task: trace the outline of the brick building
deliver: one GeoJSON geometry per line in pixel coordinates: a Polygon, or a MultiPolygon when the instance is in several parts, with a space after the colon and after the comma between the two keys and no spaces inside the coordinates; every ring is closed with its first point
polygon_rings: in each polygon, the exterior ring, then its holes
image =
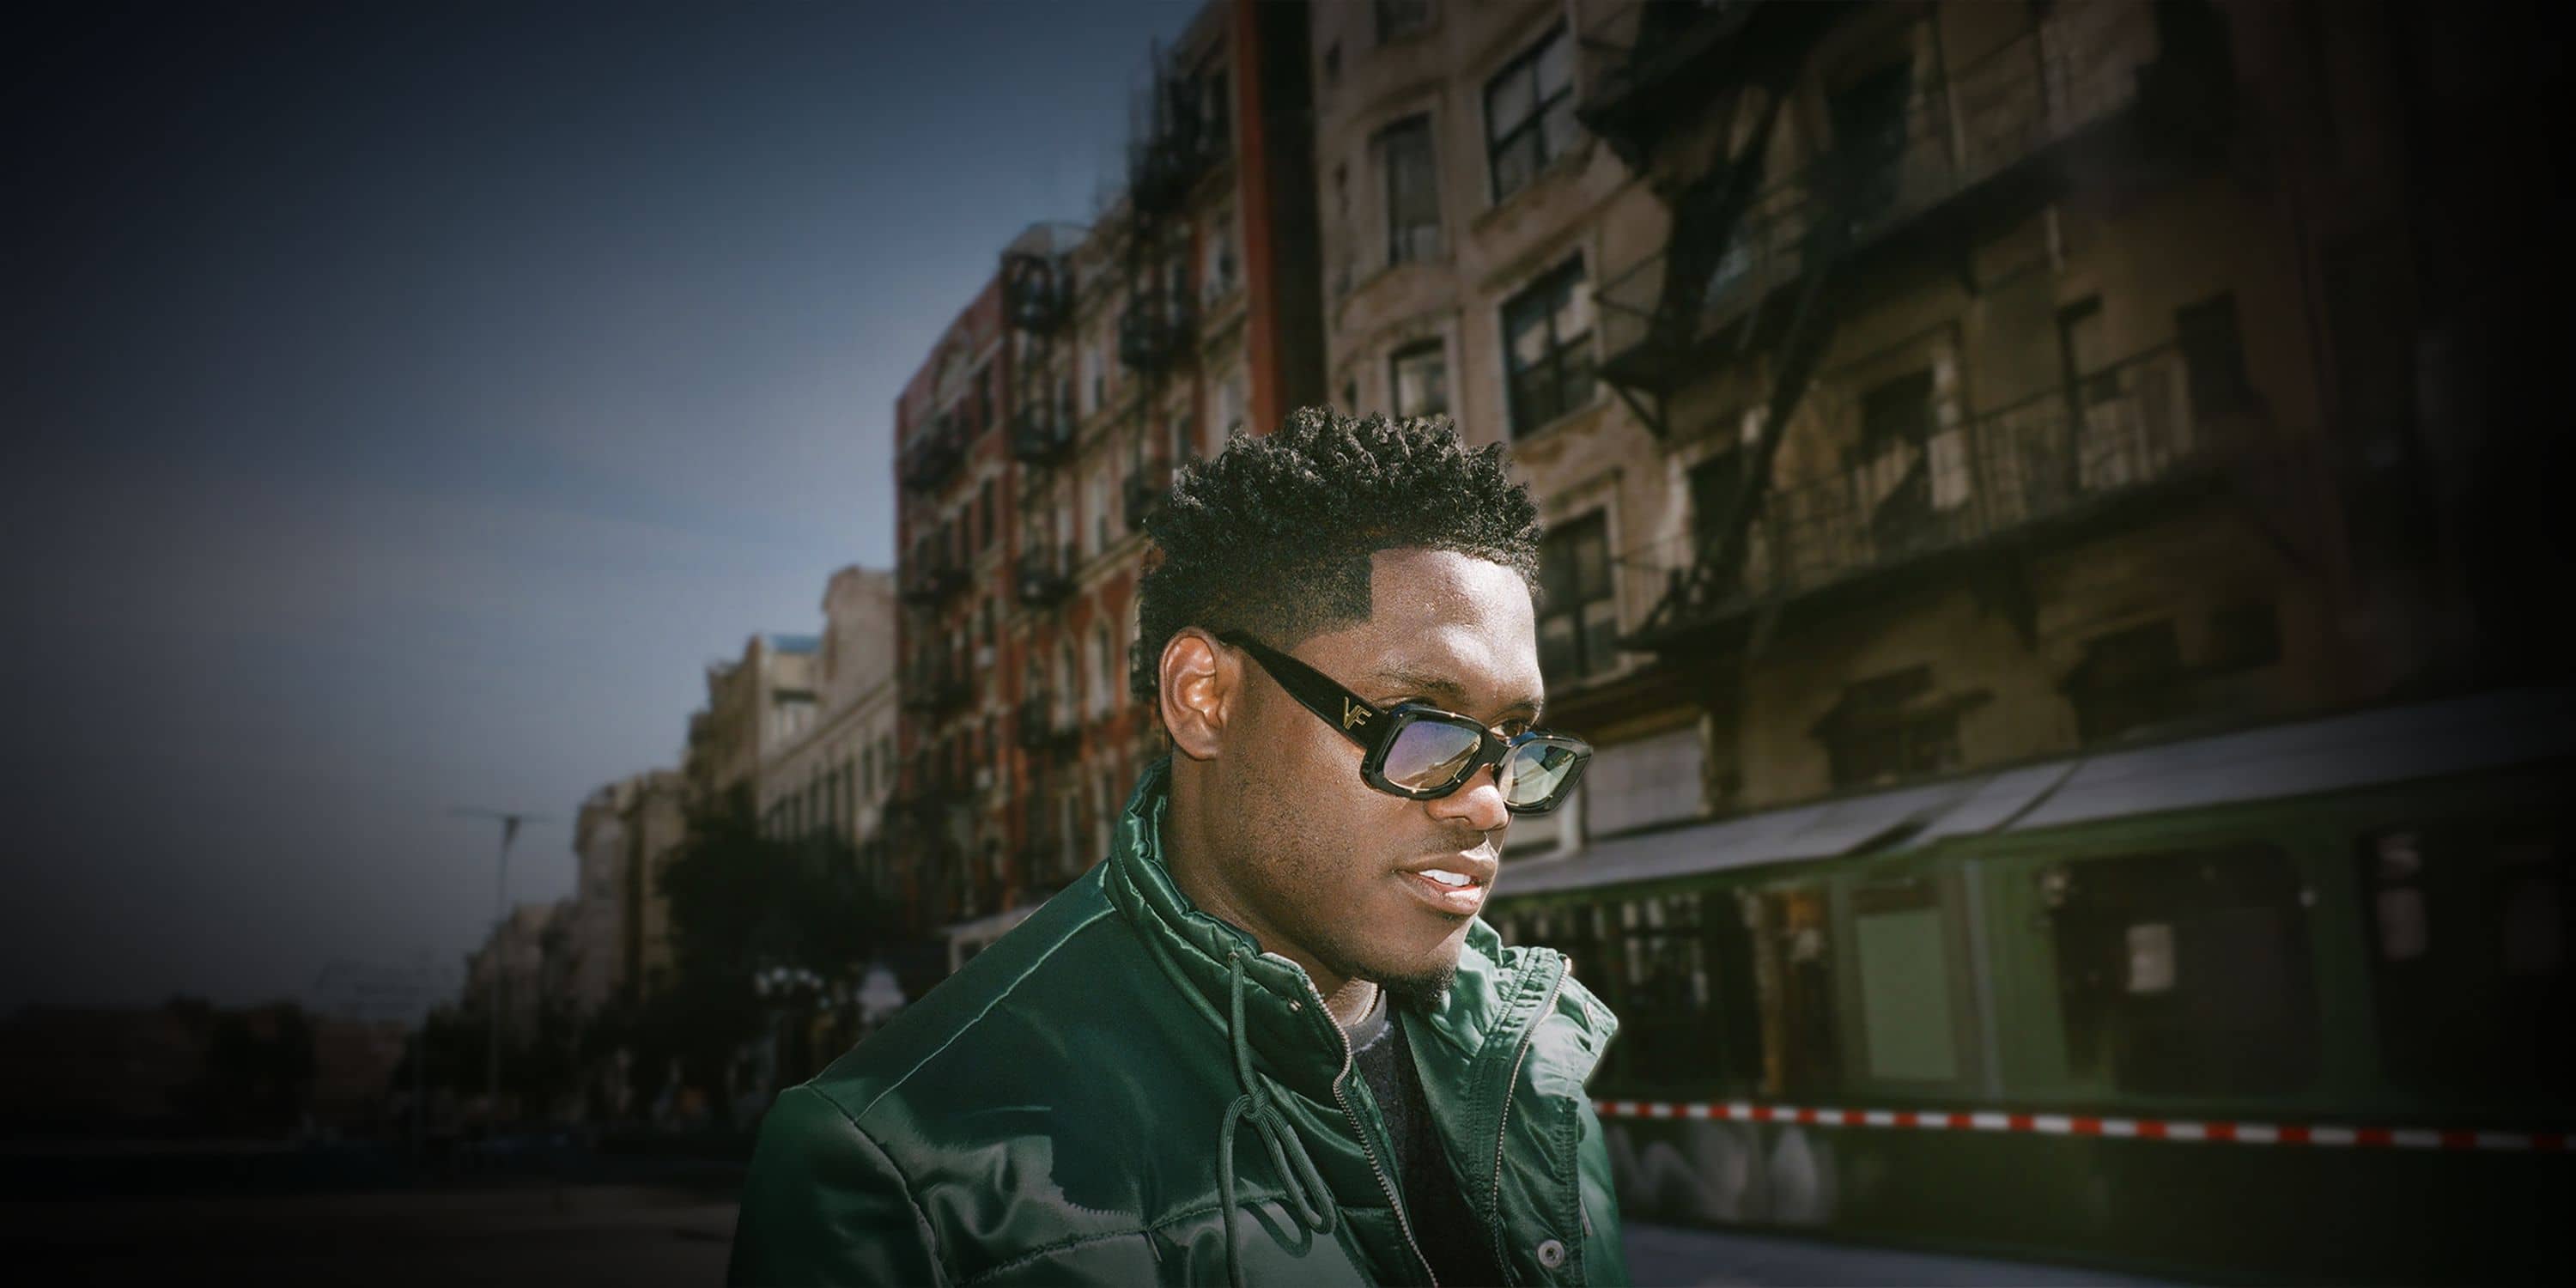
{"type": "Polygon", "coordinates": [[[1323,394],[1307,83],[1307,5],[1214,0],[1171,48],[1151,50],[1133,115],[1126,190],[1090,228],[1038,224],[1004,250],[997,275],[948,329],[897,405],[903,659],[899,844],[915,926],[941,929],[958,962],[1096,859],[1136,772],[1158,749],[1151,714],[1127,695],[1143,522],[1180,464],[1216,449],[1236,425],[1264,426],[1323,394]]]}

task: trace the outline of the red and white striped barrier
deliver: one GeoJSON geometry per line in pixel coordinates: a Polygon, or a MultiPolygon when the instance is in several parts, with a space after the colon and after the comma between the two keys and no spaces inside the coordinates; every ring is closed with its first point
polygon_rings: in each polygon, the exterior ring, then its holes
{"type": "Polygon", "coordinates": [[[2418,1149],[2565,1152],[2569,1146],[2566,1132],[2479,1131],[2373,1126],[2188,1121],[1991,1111],[1843,1109],[1745,1103],[1690,1103],[1596,1100],[1595,1109],[1603,1118],[1688,1119],[1790,1123],[1833,1127],[2008,1132],[2182,1141],[2202,1141],[2330,1147],[2384,1147],[2418,1149]]]}

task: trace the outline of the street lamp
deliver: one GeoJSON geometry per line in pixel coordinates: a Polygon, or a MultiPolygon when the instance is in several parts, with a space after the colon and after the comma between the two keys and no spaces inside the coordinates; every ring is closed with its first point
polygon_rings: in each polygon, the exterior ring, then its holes
{"type": "Polygon", "coordinates": [[[503,823],[496,878],[497,923],[486,959],[492,969],[492,991],[487,1062],[487,1128],[497,1118],[502,1029],[501,1014],[506,998],[507,971],[499,950],[509,919],[506,874],[509,851],[522,824],[551,821],[533,814],[460,807],[451,809],[451,816],[497,819],[503,823]]]}

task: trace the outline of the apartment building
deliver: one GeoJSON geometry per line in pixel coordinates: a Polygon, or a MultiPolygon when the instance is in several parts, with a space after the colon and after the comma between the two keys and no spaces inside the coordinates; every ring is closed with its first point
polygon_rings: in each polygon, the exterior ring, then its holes
{"type": "Polygon", "coordinates": [[[1217,450],[1231,429],[1268,426],[1323,394],[1306,51],[1308,5],[1213,0],[1171,47],[1150,50],[1137,88],[1125,190],[1089,227],[1039,223],[1003,250],[994,280],[950,328],[899,404],[905,679],[900,801],[914,924],[943,932],[958,963],[1099,857],[1137,771],[1161,750],[1152,714],[1128,693],[1144,522],[1182,464],[1217,450]]]}
{"type": "Polygon", "coordinates": [[[2326,211],[2291,200],[2298,147],[2259,131],[2286,92],[2235,51],[2279,52],[2292,37],[2267,9],[2114,2],[2081,5],[1489,4],[1446,2],[1313,9],[1327,355],[1336,402],[1357,409],[1455,416],[1470,441],[1507,441],[1547,521],[1540,631],[1552,721],[1593,737],[1600,751],[1574,806],[1514,827],[1514,853],[2213,724],[2266,720],[2371,700],[2447,663],[2438,605],[2361,590],[2420,560],[2353,491],[2376,401],[2366,387],[2409,342],[2392,297],[2387,196],[2347,173],[2326,211]]]}
{"type": "Polygon", "coordinates": [[[895,672],[896,590],[893,572],[850,565],[829,578],[822,600],[826,626],[804,668],[814,689],[809,720],[799,704],[785,703],[764,738],[756,799],[763,831],[778,838],[829,835],[853,848],[870,883],[883,895],[893,890],[893,875],[880,842],[882,806],[890,792],[895,760],[895,672]]]}

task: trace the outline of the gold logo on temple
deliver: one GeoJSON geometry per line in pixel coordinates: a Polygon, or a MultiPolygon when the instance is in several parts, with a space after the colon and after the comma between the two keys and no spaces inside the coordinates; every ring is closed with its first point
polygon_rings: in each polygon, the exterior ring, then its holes
{"type": "Polygon", "coordinates": [[[1347,730],[1355,725],[1365,723],[1369,717],[1369,713],[1355,705],[1351,700],[1346,698],[1344,702],[1344,710],[1342,719],[1343,727],[1347,730]]]}

